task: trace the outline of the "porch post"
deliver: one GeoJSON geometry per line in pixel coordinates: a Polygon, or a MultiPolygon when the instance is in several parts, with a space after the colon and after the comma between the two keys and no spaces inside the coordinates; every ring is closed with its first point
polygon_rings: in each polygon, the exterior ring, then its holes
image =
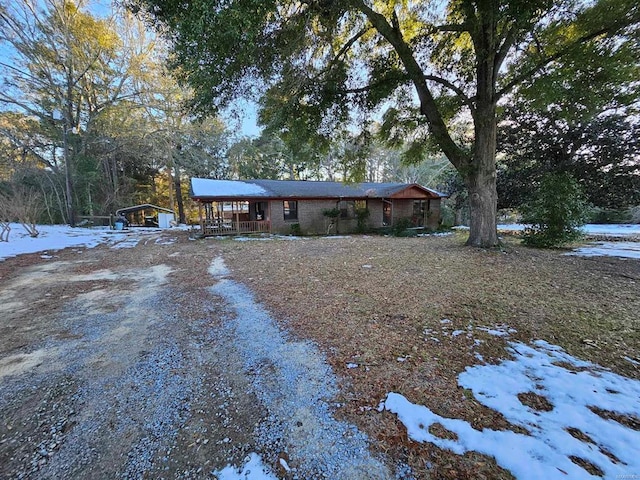
{"type": "Polygon", "coordinates": [[[236,207],[235,213],[236,221],[236,229],[237,233],[240,233],[239,213],[239,207],[240,209],[239,202],[234,202],[236,207]]]}

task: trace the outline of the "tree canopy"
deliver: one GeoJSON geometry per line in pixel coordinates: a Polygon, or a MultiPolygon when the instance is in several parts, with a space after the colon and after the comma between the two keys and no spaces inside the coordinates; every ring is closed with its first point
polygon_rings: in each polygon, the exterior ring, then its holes
{"type": "Polygon", "coordinates": [[[175,202],[184,220],[182,204],[184,174],[208,174],[224,163],[229,135],[223,123],[215,118],[199,121],[182,107],[190,92],[179,87],[166,70],[164,44],[127,10],[119,9],[105,16],[94,15],[90,0],[44,0],[17,2],[0,0],[0,79],[3,87],[0,91],[0,189],[19,193],[24,187],[38,193],[41,204],[45,206],[46,221],[75,223],[77,216],[106,215],[133,203],[167,203],[173,210],[175,202]]]}
{"type": "MultiPolygon", "coordinates": [[[[133,9],[142,9],[172,41],[174,71],[195,90],[193,108],[203,113],[214,112],[236,98],[262,92],[263,118],[278,131],[305,139],[329,139],[346,125],[362,125],[383,115],[387,139],[402,138],[413,152],[436,149],[444,153],[463,178],[469,192],[471,219],[469,245],[492,246],[498,242],[496,230],[496,130],[498,102],[508,99],[513,92],[545,78],[553,85],[552,68],[562,79],[561,60],[579,50],[610,58],[637,41],[640,8],[635,0],[598,0],[590,3],[573,0],[453,0],[442,2],[294,0],[133,0],[133,9]]],[[[593,95],[612,96],[604,88],[593,95]]],[[[638,64],[633,59],[624,75],[638,64]]],[[[583,65],[575,63],[576,71],[583,71],[583,65]]]]}

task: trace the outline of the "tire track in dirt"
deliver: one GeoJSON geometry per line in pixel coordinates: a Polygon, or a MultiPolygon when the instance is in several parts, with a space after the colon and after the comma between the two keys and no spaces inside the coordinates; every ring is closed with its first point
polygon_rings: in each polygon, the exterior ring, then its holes
{"type": "Polygon", "coordinates": [[[227,464],[239,465],[250,452],[258,452],[281,478],[381,479],[394,477],[384,462],[370,455],[368,440],[354,426],[334,420],[330,403],[337,390],[336,381],[319,351],[311,344],[289,341],[242,285],[227,278],[216,245],[150,234],[133,247],[64,251],[45,261],[34,256],[32,264],[13,258],[20,269],[0,281],[0,294],[4,307],[0,324],[0,478],[210,478],[227,464]],[[294,470],[277,470],[281,459],[288,459],[294,470]]]}

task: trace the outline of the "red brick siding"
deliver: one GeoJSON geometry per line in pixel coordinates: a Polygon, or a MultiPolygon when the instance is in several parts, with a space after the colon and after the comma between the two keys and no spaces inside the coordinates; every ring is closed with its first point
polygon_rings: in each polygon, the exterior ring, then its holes
{"type": "Polygon", "coordinates": [[[367,207],[370,213],[369,218],[369,226],[372,228],[381,228],[383,225],[383,201],[380,199],[371,199],[367,201],[367,207]]]}
{"type": "Polygon", "coordinates": [[[411,219],[413,215],[413,199],[393,199],[392,223],[395,224],[398,220],[406,218],[411,219]]]}
{"type": "MultiPolygon", "coordinates": [[[[337,200],[298,200],[298,221],[284,221],[283,200],[270,200],[270,209],[271,231],[275,233],[287,234],[291,233],[291,225],[298,223],[303,234],[308,235],[325,235],[331,219],[323,215],[323,210],[336,208],[337,200]]],[[[393,199],[392,219],[393,223],[402,218],[411,218],[413,214],[413,199],[393,199]]],[[[369,226],[373,228],[382,227],[383,219],[383,201],[379,199],[371,199],[366,202],[370,213],[368,221],[369,226]]],[[[338,218],[336,224],[330,233],[351,233],[357,230],[357,219],[350,219],[338,218]]],[[[428,227],[437,228],[440,220],[440,199],[431,199],[430,204],[430,213],[427,220],[428,227]]]]}

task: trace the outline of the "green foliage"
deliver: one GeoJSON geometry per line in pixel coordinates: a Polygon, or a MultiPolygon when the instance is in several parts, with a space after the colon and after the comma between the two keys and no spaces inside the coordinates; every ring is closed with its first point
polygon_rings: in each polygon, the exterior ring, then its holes
{"type": "MultiPolygon", "coordinates": [[[[514,90],[524,90],[549,73],[558,75],[543,89],[559,92],[574,73],[585,70],[580,89],[570,89],[578,95],[600,75],[611,88],[603,88],[579,102],[588,103],[600,95],[609,98],[627,91],[634,96],[634,84],[626,83],[622,89],[616,87],[636,69],[637,26],[640,22],[637,0],[595,0],[589,3],[572,0],[507,0],[484,2],[465,0],[450,0],[435,7],[433,2],[348,1],[226,0],[130,0],[150,13],[160,28],[171,33],[176,72],[195,90],[194,109],[204,113],[215,112],[237,98],[263,93],[261,121],[270,130],[294,140],[317,143],[329,151],[330,140],[354,127],[363,128],[384,109],[389,109],[380,132],[390,145],[408,147],[404,158],[409,161],[421,160],[434,146],[445,154],[469,186],[479,190],[473,218],[486,218],[495,212],[494,199],[496,110],[499,100],[509,99],[514,90]],[[625,67],[614,73],[603,73],[611,64],[605,59],[601,64],[596,55],[616,58],[613,64],[625,67]],[[574,59],[562,68],[559,61],[565,56],[574,59]],[[583,61],[586,54],[595,60],[583,61]]],[[[497,241],[497,232],[479,228],[482,222],[473,222],[468,243],[479,246],[494,246],[497,241]]],[[[345,159],[353,165],[353,182],[360,176],[359,157],[345,159]]]]}
{"type": "Polygon", "coordinates": [[[336,208],[328,209],[323,209],[322,212],[323,215],[329,218],[333,218],[334,219],[339,217],[341,213],[341,211],[339,208],[335,207],[336,208]]]}
{"type": "Polygon", "coordinates": [[[613,209],[594,207],[589,213],[589,217],[588,222],[598,224],[610,224],[631,223],[633,216],[632,209],[613,209]]]}
{"type": "Polygon", "coordinates": [[[412,228],[414,226],[410,218],[401,218],[394,223],[392,227],[391,234],[396,237],[409,237],[416,236],[417,234],[416,230],[412,228]]]}
{"type": "Polygon", "coordinates": [[[302,236],[302,231],[299,223],[294,223],[290,225],[290,234],[294,236],[302,236]]]}
{"type": "Polygon", "coordinates": [[[542,248],[556,247],[579,239],[582,235],[580,228],[587,219],[589,210],[582,191],[578,183],[569,174],[548,174],[543,177],[539,188],[528,202],[522,207],[522,222],[528,225],[523,234],[523,242],[527,245],[542,248]]]}
{"type": "Polygon", "coordinates": [[[357,233],[365,233],[368,228],[368,220],[370,216],[370,212],[367,208],[360,207],[355,209],[355,213],[357,220],[357,233]]]}
{"type": "Polygon", "coordinates": [[[602,115],[587,121],[572,120],[565,121],[553,112],[528,111],[524,108],[508,109],[505,115],[506,122],[499,139],[499,148],[505,154],[498,164],[498,180],[499,208],[518,208],[532,193],[534,187],[546,173],[567,173],[579,181],[590,203],[603,209],[623,209],[640,203],[640,171],[637,161],[640,155],[640,126],[631,116],[619,114],[602,115]]]}

